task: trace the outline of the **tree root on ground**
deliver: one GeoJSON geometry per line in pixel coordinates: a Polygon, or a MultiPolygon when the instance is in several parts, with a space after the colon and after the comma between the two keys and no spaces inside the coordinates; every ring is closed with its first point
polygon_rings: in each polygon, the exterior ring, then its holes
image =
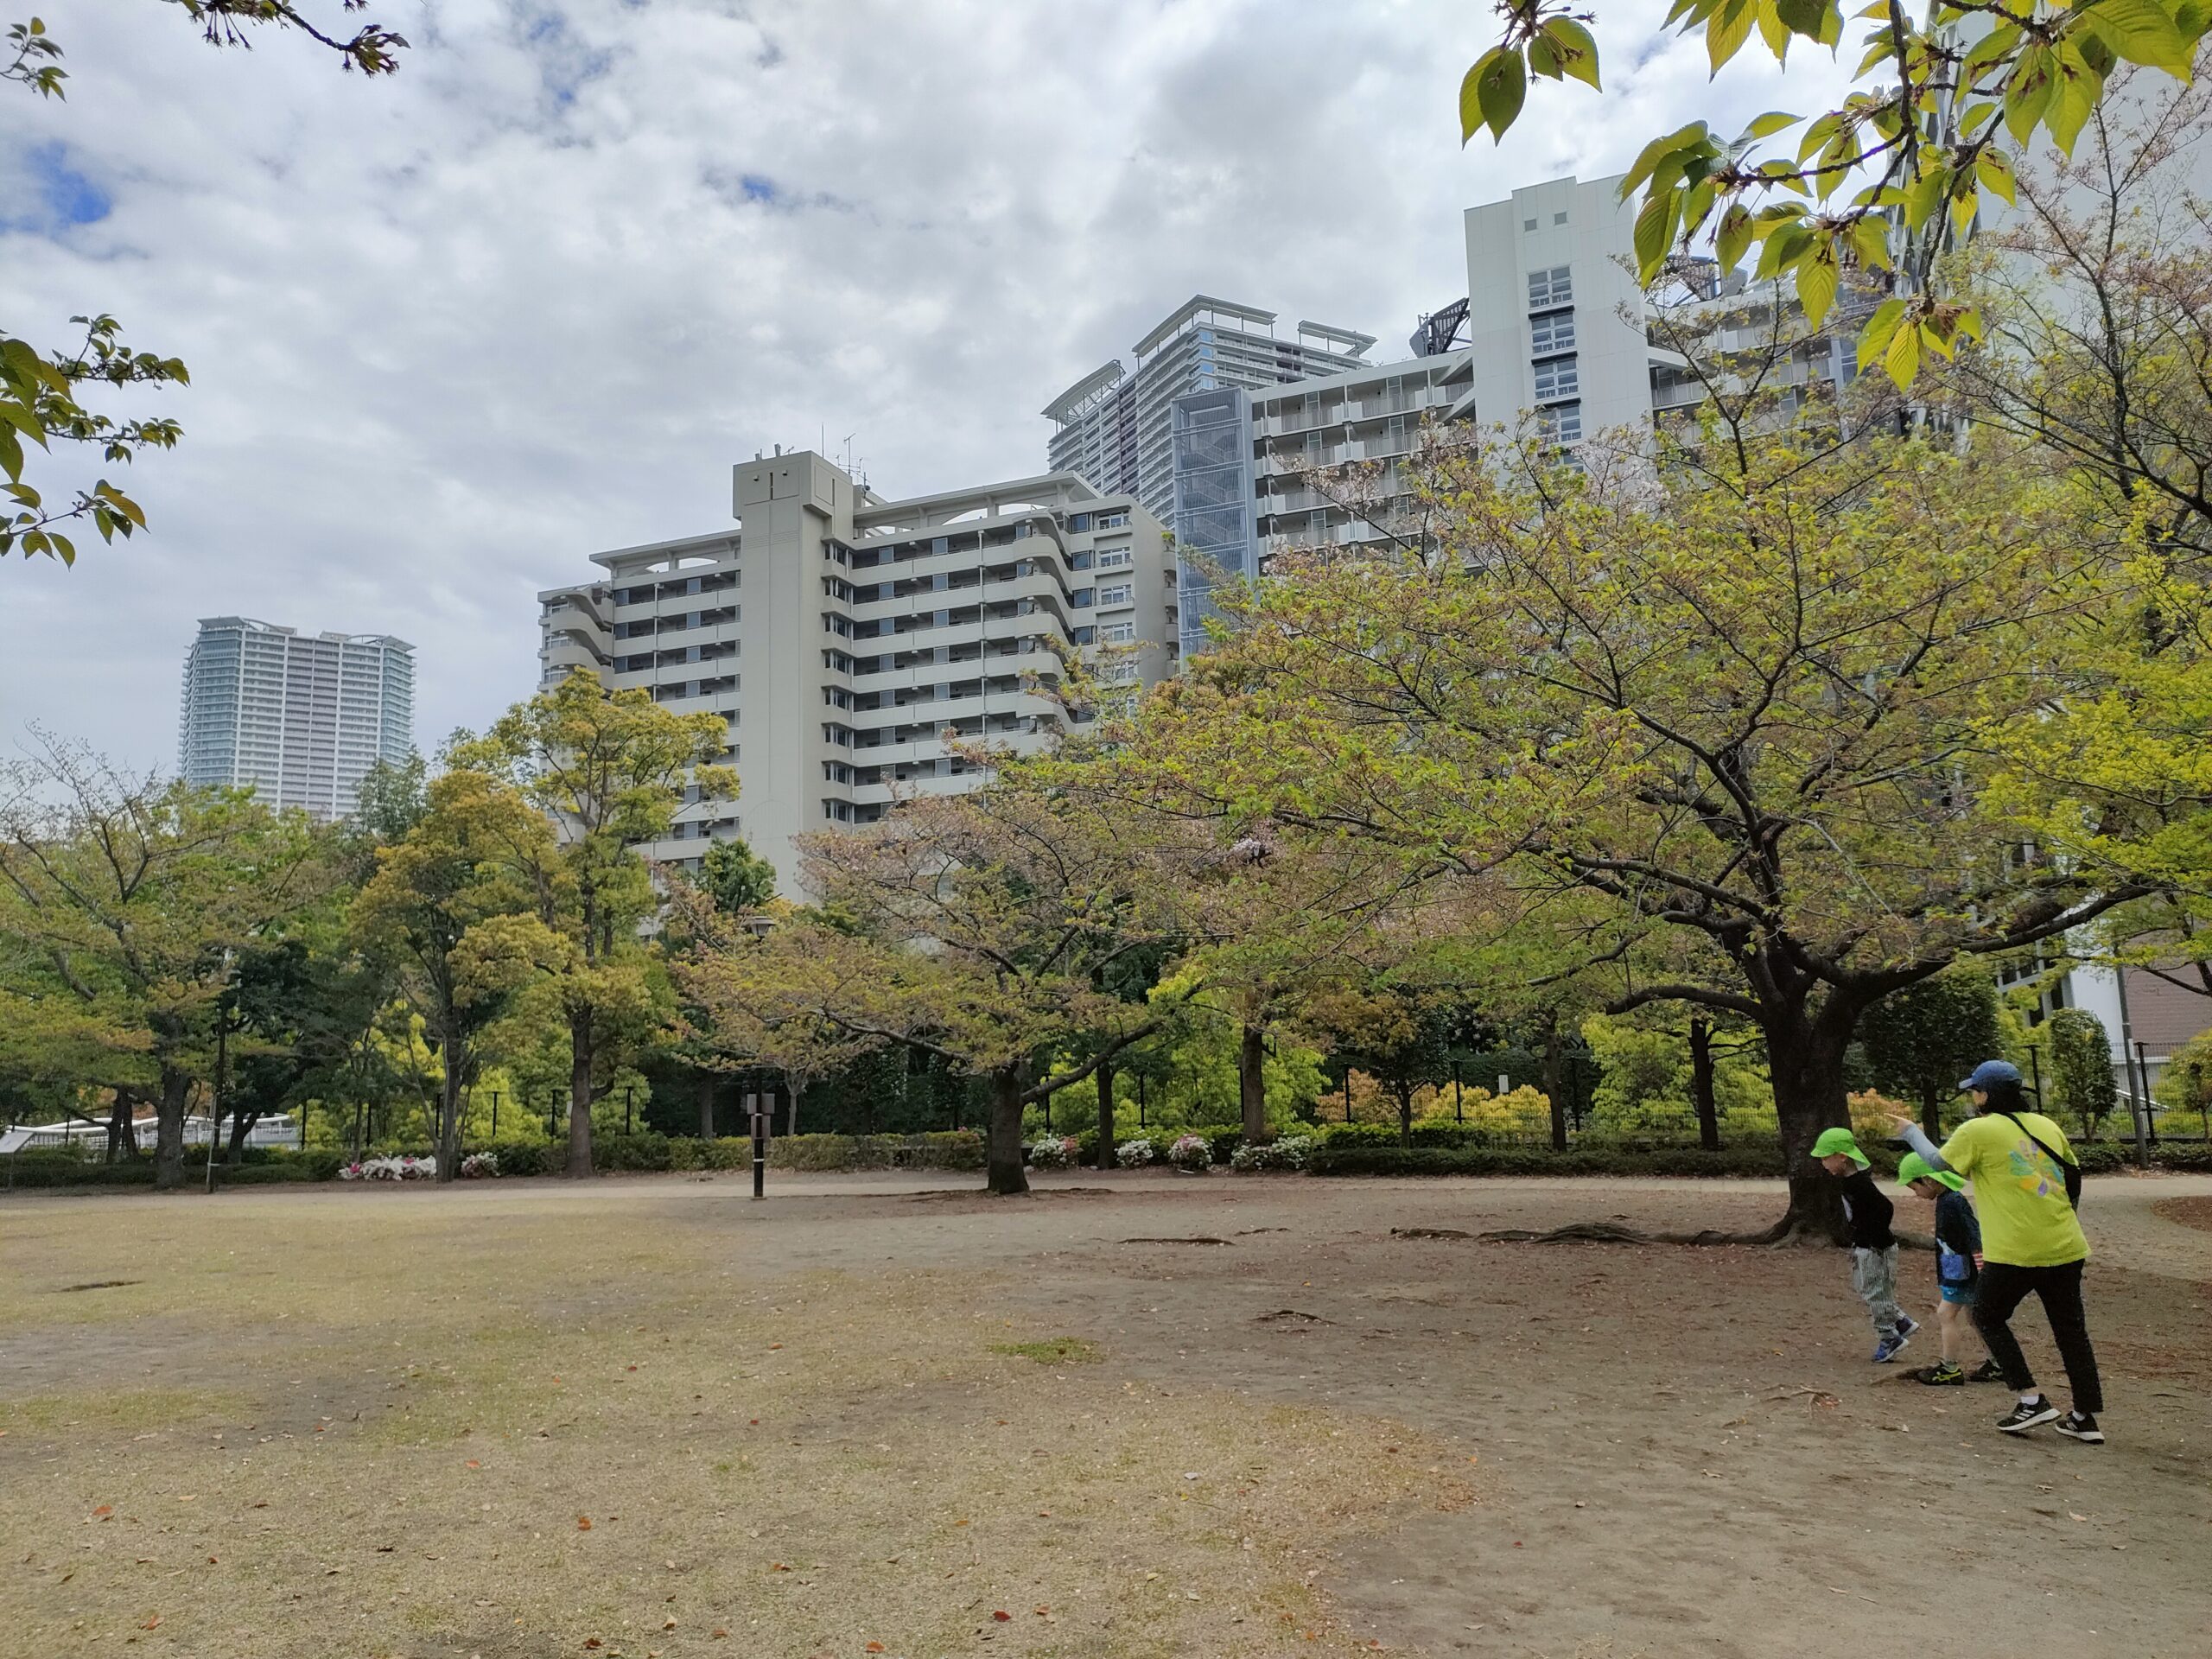
{"type": "MultiPolygon", "coordinates": [[[[1648,1231],[1609,1221],[1575,1222],[1543,1231],[1524,1229],[1498,1229],[1475,1234],[1448,1229],[1416,1228],[1392,1230],[1393,1236],[1410,1238],[1470,1239],[1478,1242],[1543,1243],[1601,1243],[1643,1245],[1806,1247],[1834,1248],[1834,1241],[1823,1233],[1796,1226],[1786,1217],[1768,1228],[1754,1231],[1728,1231],[1715,1230],[1648,1231]]],[[[1907,1248],[1934,1250],[1935,1240],[1927,1235],[1898,1230],[1897,1241],[1907,1248]]]]}
{"type": "Polygon", "coordinates": [[[1228,1246],[1232,1243],[1227,1238],[1199,1236],[1146,1236],[1126,1238],[1119,1242],[1124,1244],[1179,1244],[1228,1246]]]}

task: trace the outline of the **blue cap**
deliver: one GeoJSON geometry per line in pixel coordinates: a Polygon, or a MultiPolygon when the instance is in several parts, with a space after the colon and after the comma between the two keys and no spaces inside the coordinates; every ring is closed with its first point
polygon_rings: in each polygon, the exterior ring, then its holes
{"type": "Polygon", "coordinates": [[[1981,1062],[1959,1085],[1960,1092],[1988,1091],[2001,1084],[2019,1085],[2022,1080],[2021,1072],[2011,1063],[1999,1058],[1981,1062]]]}

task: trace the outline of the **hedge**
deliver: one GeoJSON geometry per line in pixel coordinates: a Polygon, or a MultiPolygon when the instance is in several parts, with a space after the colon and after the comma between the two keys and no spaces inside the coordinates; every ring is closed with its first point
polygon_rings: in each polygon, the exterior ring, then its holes
{"type": "MultiPolygon", "coordinates": [[[[774,1168],[798,1171],[828,1171],[899,1168],[979,1170],[986,1165],[986,1138],[977,1130],[957,1130],[906,1135],[855,1136],[838,1135],[791,1135],[769,1142],[769,1163],[774,1168]]],[[[749,1163],[750,1141],[738,1141],[744,1148],[749,1163]]]]}
{"type": "Polygon", "coordinates": [[[1308,1171],[1314,1175],[1440,1176],[1610,1175],[1774,1176],[1781,1173],[1779,1155],[1772,1147],[1733,1147],[1713,1152],[1696,1147],[1573,1147],[1565,1152],[1525,1147],[1466,1147],[1353,1145],[1320,1146],[1309,1159],[1308,1171]]]}

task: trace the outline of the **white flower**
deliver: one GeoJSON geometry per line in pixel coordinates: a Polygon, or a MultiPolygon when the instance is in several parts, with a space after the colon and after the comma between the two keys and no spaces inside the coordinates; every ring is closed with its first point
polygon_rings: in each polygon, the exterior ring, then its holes
{"type": "Polygon", "coordinates": [[[1154,1142],[1148,1137],[1137,1137],[1121,1143],[1116,1149],[1116,1161],[1122,1168],[1141,1167],[1152,1163],[1156,1156],[1154,1142]]]}

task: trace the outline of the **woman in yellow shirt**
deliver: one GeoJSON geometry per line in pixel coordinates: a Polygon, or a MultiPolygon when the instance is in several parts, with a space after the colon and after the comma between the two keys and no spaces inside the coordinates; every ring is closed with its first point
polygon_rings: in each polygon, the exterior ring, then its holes
{"type": "Polygon", "coordinates": [[[2069,1175],[2078,1186],[2079,1174],[2066,1137],[2052,1120],[2027,1108],[2018,1069],[2004,1060],[1984,1061],[1960,1086],[1973,1100],[1977,1112],[1938,1149],[1910,1119],[1896,1119],[1899,1133],[1935,1169],[1953,1171],[1969,1180],[1983,1238],[1983,1268],[1974,1313],[1976,1325],[2019,1402],[1996,1426],[2003,1432],[2017,1434],[2050,1422],[2063,1435],[2089,1444],[2104,1442],[2095,1414],[2102,1408],[2101,1382],[2082,1303],[2082,1273],[2090,1251],[2069,1192],[2069,1175]],[[2031,1292],[2042,1301],[2073,1394],[2072,1408],[2064,1415],[2038,1389],[2009,1323],[2012,1314],[2031,1292]]]}

